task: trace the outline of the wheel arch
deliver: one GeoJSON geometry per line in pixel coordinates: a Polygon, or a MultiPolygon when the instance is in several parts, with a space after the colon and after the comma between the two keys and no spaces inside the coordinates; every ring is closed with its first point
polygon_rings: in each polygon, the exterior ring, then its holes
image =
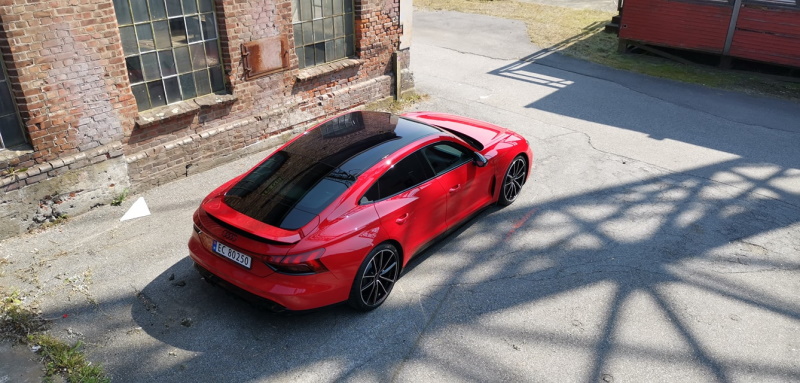
{"type": "Polygon", "coordinates": [[[399,253],[400,258],[402,261],[400,266],[400,270],[401,272],[408,260],[406,259],[404,250],[402,246],[399,241],[390,238],[385,240],[378,244],[374,246],[377,247],[383,244],[390,244],[394,246],[397,250],[399,253]]]}
{"type": "Polygon", "coordinates": [[[519,156],[521,156],[525,159],[527,167],[526,170],[525,179],[526,183],[530,175],[532,166],[532,159],[530,158],[529,157],[527,153],[523,151],[523,152],[518,153],[512,157],[512,161],[514,160],[513,159],[519,156]]]}

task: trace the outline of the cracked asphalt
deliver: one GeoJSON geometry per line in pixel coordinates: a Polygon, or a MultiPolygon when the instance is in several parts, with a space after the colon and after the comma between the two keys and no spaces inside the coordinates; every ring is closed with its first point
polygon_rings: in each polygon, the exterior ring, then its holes
{"type": "Polygon", "coordinates": [[[82,341],[89,359],[104,366],[115,382],[320,381],[537,381],[546,382],[651,381],[800,382],[800,151],[800,108],[794,104],[626,73],[547,53],[528,43],[523,23],[476,15],[416,11],[412,65],[418,91],[429,95],[416,109],[456,113],[497,123],[522,133],[532,143],[536,167],[519,200],[505,209],[492,207],[413,261],[382,308],[364,315],[339,306],[307,315],[288,317],[269,314],[201,281],[187,257],[186,245],[191,229],[191,214],[207,192],[256,163],[264,154],[254,155],[129,198],[122,207],[102,207],[45,231],[0,242],[0,284],[17,287],[52,320],[52,333],[68,341],[82,341]],[[126,209],[140,196],[146,200],[153,215],[119,223],[126,209]]]}

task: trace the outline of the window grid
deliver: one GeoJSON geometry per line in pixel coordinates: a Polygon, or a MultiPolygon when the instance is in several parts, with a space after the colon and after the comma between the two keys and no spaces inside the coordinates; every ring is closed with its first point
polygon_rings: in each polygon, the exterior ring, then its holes
{"type": "Polygon", "coordinates": [[[113,0],[117,16],[129,80],[140,111],[181,101],[212,93],[223,92],[225,88],[214,4],[214,0],[113,0]]]}
{"type": "Polygon", "coordinates": [[[354,23],[353,0],[292,0],[294,41],[300,69],[354,56],[354,23]]]}
{"type": "Polygon", "coordinates": [[[0,151],[10,147],[26,143],[27,140],[13,99],[4,63],[0,59],[0,151]]]}

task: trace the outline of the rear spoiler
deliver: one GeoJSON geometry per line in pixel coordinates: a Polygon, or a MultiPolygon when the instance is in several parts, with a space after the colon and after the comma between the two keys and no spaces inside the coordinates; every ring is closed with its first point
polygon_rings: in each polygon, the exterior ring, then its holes
{"type": "Polygon", "coordinates": [[[301,230],[287,230],[266,224],[243,214],[233,209],[223,202],[224,195],[218,195],[209,199],[202,204],[202,208],[211,216],[235,228],[254,235],[269,241],[278,242],[285,244],[294,244],[300,241],[304,236],[301,230]]]}

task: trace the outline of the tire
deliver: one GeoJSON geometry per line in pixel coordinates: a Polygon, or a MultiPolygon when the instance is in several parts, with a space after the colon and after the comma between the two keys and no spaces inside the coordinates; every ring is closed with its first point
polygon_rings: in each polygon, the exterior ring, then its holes
{"type": "Polygon", "coordinates": [[[360,266],[352,287],[348,303],[353,308],[360,311],[370,311],[380,306],[387,298],[400,275],[400,256],[398,250],[392,244],[384,243],[371,250],[360,266]]]}
{"type": "Polygon", "coordinates": [[[507,206],[514,202],[517,199],[526,180],[527,172],[527,162],[524,156],[518,154],[511,163],[503,178],[502,187],[498,201],[498,205],[503,206],[507,206]]]}

